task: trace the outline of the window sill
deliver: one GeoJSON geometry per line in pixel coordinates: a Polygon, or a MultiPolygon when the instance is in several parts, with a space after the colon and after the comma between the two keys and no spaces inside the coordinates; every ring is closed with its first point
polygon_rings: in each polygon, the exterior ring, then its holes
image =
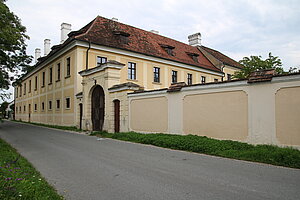
{"type": "Polygon", "coordinates": [[[162,85],[162,83],[160,82],[152,82],[152,84],[158,85],[162,85]]]}
{"type": "Polygon", "coordinates": [[[52,85],[52,81],[51,83],[48,83],[48,85],[52,85]]]}
{"type": "Polygon", "coordinates": [[[64,78],[66,79],[72,77],[69,75],[64,78]]]}
{"type": "Polygon", "coordinates": [[[42,88],[46,87],[44,86],[44,85],[40,87],[42,88]]]}
{"type": "Polygon", "coordinates": [[[65,108],[65,110],[70,110],[72,108],[65,108]]]}
{"type": "Polygon", "coordinates": [[[56,81],[56,82],[60,82],[60,79],[59,79],[57,80],[56,81]]]}
{"type": "Polygon", "coordinates": [[[127,79],[127,81],[139,82],[138,81],[137,79],[127,79]]]}

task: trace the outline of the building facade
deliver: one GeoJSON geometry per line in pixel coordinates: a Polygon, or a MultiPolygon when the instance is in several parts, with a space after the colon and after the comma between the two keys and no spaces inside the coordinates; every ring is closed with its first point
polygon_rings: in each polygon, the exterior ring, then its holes
{"type": "MultiPolygon", "coordinates": [[[[135,91],[156,90],[167,88],[173,83],[184,82],[189,85],[194,84],[220,81],[231,79],[231,75],[243,66],[219,52],[200,45],[201,37],[200,33],[189,36],[189,45],[160,35],[156,32],[143,30],[98,16],[88,24],[79,30],[71,32],[70,24],[62,23],[62,29],[61,44],[53,46],[50,51],[50,41],[45,39],[45,56],[38,58],[34,70],[23,76],[20,85],[15,85],[15,119],[19,120],[67,126],[75,126],[87,130],[105,130],[111,132],[128,131],[128,117],[129,113],[127,93],[135,91]]],[[[36,48],[36,58],[40,54],[40,50],[36,48]]]]}

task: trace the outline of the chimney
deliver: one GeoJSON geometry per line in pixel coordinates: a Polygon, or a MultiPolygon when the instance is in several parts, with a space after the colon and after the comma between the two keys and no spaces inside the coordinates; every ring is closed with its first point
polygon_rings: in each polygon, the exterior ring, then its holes
{"type": "Polygon", "coordinates": [[[155,34],[159,34],[159,31],[155,30],[153,30],[149,31],[155,34]]]}
{"type": "Polygon", "coordinates": [[[71,24],[66,23],[62,23],[61,26],[61,44],[65,42],[63,41],[66,41],[68,37],[68,35],[71,31],[71,24]]]}
{"type": "Polygon", "coordinates": [[[118,21],[118,18],[113,17],[112,20],[114,21],[118,21]]]}
{"type": "Polygon", "coordinates": [[[196,34],[189,35],[188,38],[189,45],[194,46],[201,46],[201,34],[199,33],[194,33],[196,34]]]}
{"type": "Polygon", "coordinates": [[[50,39],[45,39],[44,42],[44,55],[46,56],[50,51],[50,39]]]}
{"type": "Polygon", "coordinates": [[[40,48],[36,48],[35,51],[35,63],[37,63],[39,57],[40,59],[41,56],[41,49],[40,48]]]}

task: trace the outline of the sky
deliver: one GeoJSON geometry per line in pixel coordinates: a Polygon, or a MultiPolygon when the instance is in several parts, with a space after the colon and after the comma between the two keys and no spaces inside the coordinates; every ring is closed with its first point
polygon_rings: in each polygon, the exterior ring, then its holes
{"type": "Polygon", "coordinates": [[[78,30],[99,15],[108,18],[118,18],[119,22],[134,26],[146,30],[157,30],[162,35],[186,43],[188,42],[187,36],[195,33],[200,32],[202,36],[202,45],[215,49],[238,61],[247,56],[256,55],[260,55],[265,59],[269,52],[278,57],[282,60],[283,66],[286,70],[292,67],[300,67],[300,0],[214,0],[212,1],[202,0],[96,0],[7,0],[6,3],[10,10],[20,18],[22,23],[27,29],[27,34],[31,39],[25,42],[28,44],[27,53],[34,56],[34,49],[39,48],[43,51],[43,42],[46,38],[51,40],[51,46],[60,43],[60,24],[64,22],[72,24],[72,30],[78,30]]]}

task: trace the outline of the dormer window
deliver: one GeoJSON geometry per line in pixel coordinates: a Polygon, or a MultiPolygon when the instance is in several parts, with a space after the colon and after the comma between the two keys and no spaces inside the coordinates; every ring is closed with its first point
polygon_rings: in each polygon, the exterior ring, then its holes
{"type": "Polygon", "coordinates": [[[199,62],[198,59],[199,54],[194,53],[186,52],[193,60],[193,61],[198,63],[199,62]]]}
{"type": "Polygon", "coordinates": [[[168,45],[160,44],[160,46],[169,54],[167,55],[174,56],[174,54],[173,50],[175,47],[168,45]]]}
{"type": "Polygon", "coordinates": [[[117,36],[122,44],[128,44],[129,42],[129,38],[130,34],[122,31],[114,31],[113,34],[117,36]]]}

